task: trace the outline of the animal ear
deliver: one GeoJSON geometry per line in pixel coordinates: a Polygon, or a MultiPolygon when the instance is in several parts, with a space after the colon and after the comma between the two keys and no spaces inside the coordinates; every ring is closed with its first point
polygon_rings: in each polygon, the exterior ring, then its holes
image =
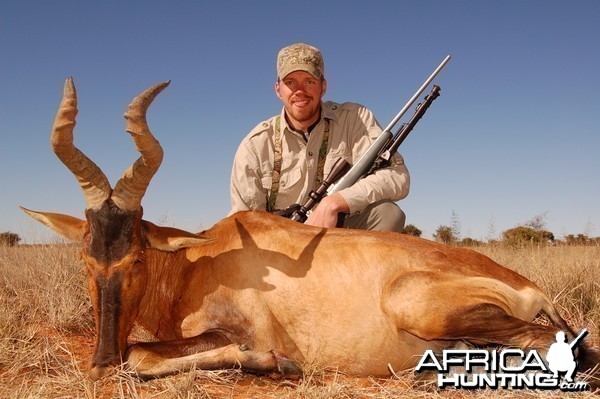
{"type": "Polygon", "coordinates": [[[203,245],[214,240],[197,234],[174,228],[159,226],[147,221],[143,220],[142,223],[149,246],[164,251],[176,251],[185,248],[203,245]]]}
{"type": "Polygon", "coordinates": [[[38,212],[27,209],[23,207],[20,207],[23,211],[33,218],[45,225],[60,235],[72,241],[82,242],[87,226],[87,221],[67,215],[55,213],[43,212],[38,212]]]}

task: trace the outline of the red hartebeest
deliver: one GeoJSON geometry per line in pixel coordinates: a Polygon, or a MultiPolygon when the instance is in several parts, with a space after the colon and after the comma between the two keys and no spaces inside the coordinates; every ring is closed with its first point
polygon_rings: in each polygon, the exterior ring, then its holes
{"type": "MultiPolygon", "coordinates": [[[[300,364],[317,363],[359,375],[388,375],[388,365],[397,370],[413,367],[425,350],[445,348],[459,341],[520,347],[548,348],[559,330],[574,334],[547,297],[534,283],[473,251],[451,247],[402,234],[311,227],[260,211],[236,213],[199,234],[158,226],[142,219],[141,200],[151,179],[162,161],[163,150],[146,125],[146,110],[157,94],[169,83],[158,84],[133,100],[125,115],[128,129],[141,156],[112,188],[102,171],[73,145],[73,132],[77,110],[76,95],[72,80],[68,79],[52,133],[52,145],[55,153],[77,178],[87,201],[84,221],[67,215],[24,211],[66,238],[82,242],[82,256],[87,267],[87,280],[95,316],[97,335],[92,362],[92,378],[101,378],[110,367],[126,361],[143,379],[165,375],[194,366],[204,369],[240,367],[251,372],[278,373],[291,378],[301,376],[300,364]],[[135,323],[154,336],[154,342],[127,342],[135,323]],[[554,325],[547,326],[531,323],[540,311],[546,314],[554,325]]],[[[598,364],[597,352],[588,348],[580,352],[580,369],[598,364]]]]}

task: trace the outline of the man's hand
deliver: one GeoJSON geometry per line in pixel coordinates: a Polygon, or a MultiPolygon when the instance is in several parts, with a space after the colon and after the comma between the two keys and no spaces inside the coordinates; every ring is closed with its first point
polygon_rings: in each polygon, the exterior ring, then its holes
{"type": "Polygon", "coordinates": [[[340,212],[345,213],[349,213],[349,206],[343,197],[338,193],[334,193],[333,195],[324,197],[312,212],[305,223],[305,224],[319,227],[331,228],[336,227],[338,219],[338,215],[340,212]]]}

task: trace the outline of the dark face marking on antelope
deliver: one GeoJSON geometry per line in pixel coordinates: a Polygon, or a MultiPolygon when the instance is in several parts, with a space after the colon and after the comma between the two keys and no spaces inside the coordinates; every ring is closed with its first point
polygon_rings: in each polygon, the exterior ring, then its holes
{"type": "Polygon", "coordinates": [[[97,332],[97,345],[93,359],[93,366],[102,368],[120,363],[126,347],[126,340],[137,313],[137,307],[142,294],[145,282],[137,261],[143,249],[140,245],[141,209],[130,211],[120,208],[109,198],[100,207],[86,210],[89,229],[84,245],[84,250],[88,265],[88,284],[95,312],[97,332]]]}
{"type": "Polygon", "coordinates": [[[98,286],[98,294],[97,303],[99,316],[97,329],[99,337],[97,344],[97,349],[94,355],[93,362],[93,366],[105,366],[116,363],[120,358],[120,349],[118,344],[119,320],[121,316],[121,299],[122,273],[114,273],[108,278],[101,276],[97,277],[95,281],[98,286]]]}
{"type": "Polygon", "coordinates": [[[138,212],[122,210],[115,205],[113,201],[109,199],[98,209],[90,209],[86,211],[86,215],[89,222],[90,229],[89,242],[87,245],[87,251],[88,255],[94,258],[98,263],[107,267],[116,262],[124,258],[132,249],[133,239],[136,225],[139,220],[138,212]]]}

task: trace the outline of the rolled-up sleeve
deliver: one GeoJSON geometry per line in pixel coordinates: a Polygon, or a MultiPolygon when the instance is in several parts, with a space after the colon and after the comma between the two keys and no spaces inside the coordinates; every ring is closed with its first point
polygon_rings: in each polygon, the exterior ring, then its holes
{"type": "Polygon", "coordinates": [[[239,146],[234,159],[231,176],[230,187],[231,209],[230,214],[243,210],[266,210],[266,203],[267,190],[263,184],[263,177],[261,174],[260,164],[252,144],[251,140],[245,138],[239,146]]]}

